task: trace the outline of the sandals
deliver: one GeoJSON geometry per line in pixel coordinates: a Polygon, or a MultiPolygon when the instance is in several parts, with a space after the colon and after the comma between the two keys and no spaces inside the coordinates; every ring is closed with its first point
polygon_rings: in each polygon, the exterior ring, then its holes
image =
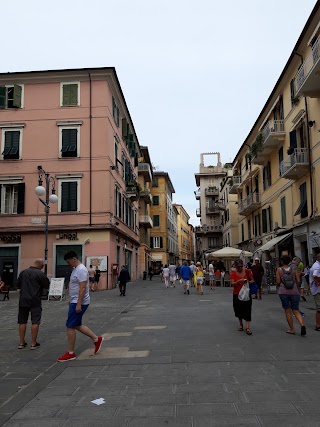
{"type": "Polygon", "coordinates": [[[247,336],[248,335],[252,335],[252,334],[251,330],[247,328],[246,331],[247,336]]]}
{"type": "Polygon", "coordinates": [[[287,331],[286,332],[286,333],[291,335],[295,335],[295,332],[287,331]]]}
{"type": "Polygon", "coordinates": [[[240,326],[238,329],[238,331],[243,331],[243,326],[240,326]]]}
{"type": "Polygon", "coordinates": [[[25,341],[24,344],[19,344],[18,349],[24,349],[27,345],[27,344],[25,341]]]}
{"type": "Polygon", "coordinates": [[[30,347],[31,350],[35,350],[40,346],[40,342],[39,344],[37,341],[35,345],[30,347]]]}

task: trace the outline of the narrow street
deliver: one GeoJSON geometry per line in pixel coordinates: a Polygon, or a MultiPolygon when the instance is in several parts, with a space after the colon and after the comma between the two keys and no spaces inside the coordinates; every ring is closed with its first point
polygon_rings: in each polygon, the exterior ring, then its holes
{"type": "Polygon", "coordinates": [[[59,364],[55,359],[66,351],[66,331],[64,326],[67,312],[66,301],[43,301],[43,321],[39,338],[40,348],[31,352],[29,346],[23,350],[18,350],[17,310],[18,294],[12,293],[9,301],[1,301],[0,380],[0,425],[13,427],[38,425],[42,427],[65,426],[151,427],[166,426],[184,427],[237,426],[320,426],[320,408],[317,404],[320,374],[319,333],[314,331],[314,305],[312,297],[300,306],[305,313],[307,336],[302,338],[297,324],[295,336],[286,334],[287,324],[277,295],[264,295],[262,301],[253,300],[252,337],[237,331],[238,325],[232,310],[232,289],[220,288],[210,291],[207,286],[202,297],[191,287],[191,295],[184,295],[181,285],[166,289],[156,276],[153,281],[141,281],[128,285],[126,297],[119,297],[119,290],[92,293],[91,305],[85,316],[85,323],[97,333],[104,335],[105,341],[100,354],[93,356],[93,346],[87,338],[78,335],[76,348],[77,360],[59,364]],[[104,403],[98,406],[90,401],[103,397],[104,403]]]}

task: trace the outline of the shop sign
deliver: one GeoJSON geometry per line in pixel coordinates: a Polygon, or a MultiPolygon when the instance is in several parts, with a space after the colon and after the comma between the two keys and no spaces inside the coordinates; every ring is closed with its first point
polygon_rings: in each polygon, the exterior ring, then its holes
{"type": "Polygon", "coordinates": [[[77,232],[72,232],[68,233],[60,233],[59,235],[59,239],[69,240],[70,241],[74,241],[79,240],[77,236],[77,232]]]}
{"type": "Polygon", "coordinates": [[[21,234],[7,234],[3,235],[0,235],[0,242],[5,243],[21,243],[21,234]]]}

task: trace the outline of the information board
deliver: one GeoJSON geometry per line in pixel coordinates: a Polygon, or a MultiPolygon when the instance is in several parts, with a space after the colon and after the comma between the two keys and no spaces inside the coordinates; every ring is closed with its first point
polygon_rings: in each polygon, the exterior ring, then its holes
{"type": "Polygon", "coordinates": [[[108,256],[88,256],[86,259],[86,266],[88,270],[92,264],[93,268],[100,270],[100,272],[107,272],[108,270],[108,256]]]}
{"type": "Polygon", "coordinates": [[[60,301],[61,300],[64,298],[65,294],[64,284],[65,282],[65,278],[51,278],[48,296],[48,301],[50,298],[51,297],[60,297],[60,301]]]}

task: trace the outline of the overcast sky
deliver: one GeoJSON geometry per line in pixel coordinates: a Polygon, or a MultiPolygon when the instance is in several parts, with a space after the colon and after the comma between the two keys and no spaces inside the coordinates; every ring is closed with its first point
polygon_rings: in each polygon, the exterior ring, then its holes
{"type": "Polygon", "coordinates": [[[317,0],[196,0],[62,0],[47,1],[31,0],[1,0],[2,34],[0,72],[84,67],[115,66],[133,120],[140,144],[148,146],[153,164],[160,170],[168,172],[175,188],[174,201],[183,205],[191,217],[190,223],[198,225],[195,210],[198,205],[192,192],[196,189],[194,173],[198,172],[201,152],[221,151],[222,163],[231,161],[247,135],[275,84],[317,0]]]}

